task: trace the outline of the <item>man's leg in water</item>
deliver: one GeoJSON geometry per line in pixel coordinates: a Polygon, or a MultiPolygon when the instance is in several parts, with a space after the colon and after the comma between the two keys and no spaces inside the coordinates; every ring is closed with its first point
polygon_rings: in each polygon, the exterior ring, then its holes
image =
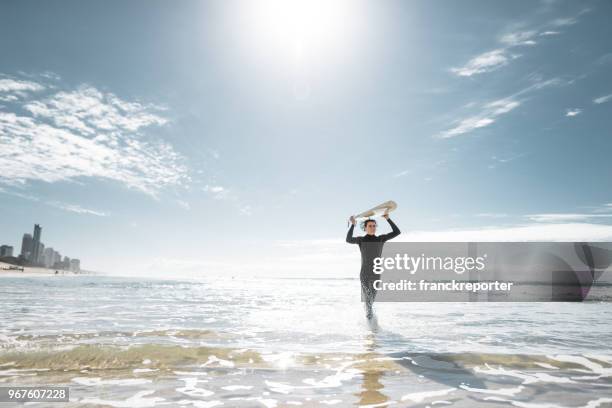
{"type": "Polygon", "coordinates": [[[362,295],[364,299],[366,312],[366,317],[370,320],[373,316],[373,303],[376,295],[376,291],[373,286],[373,281],[366,279],[362,278],[361,281],[362,295]]]}

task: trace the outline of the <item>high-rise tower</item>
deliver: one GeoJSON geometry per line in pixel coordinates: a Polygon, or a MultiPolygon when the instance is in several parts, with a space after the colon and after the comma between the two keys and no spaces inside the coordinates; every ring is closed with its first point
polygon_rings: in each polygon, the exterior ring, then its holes
{"type": "Polygon", "coordinates": [[[30,260],[35,263],[38,262],[40,255],[40,246],[41,230],[42,230],[39,224],[35,224],[34,227],[33,239],[32,248],[32,256],[30,260]]]}

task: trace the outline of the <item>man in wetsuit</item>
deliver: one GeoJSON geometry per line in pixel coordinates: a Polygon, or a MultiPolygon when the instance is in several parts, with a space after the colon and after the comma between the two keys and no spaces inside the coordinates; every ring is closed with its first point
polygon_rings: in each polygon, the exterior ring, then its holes
{"type": "Polygon", "coordinates": [[[366,317],[371,320],[373,316],[372,302],[373,304],[376,295],[376,291],[373,286],[375,280],[380,279],[380,275],[373,273],[373,265],[374,259],[381,256],[384,243],[400,234],[400,230],[389,217],[386,212],[383,217],[387,220],[392,229],[392,232],[378,236],[375,235],[377,224],[375,220],[369,219],[365,221],[364,226],[367,235],[359,237],[353,237],[354,226],[356,222],[354,216],[350,216],[351,226],[347,232],[346,243],[358,244],[360,249],[362,262],[361,267],[360,276],[362,295],[365,301],[366,311],[366,317]]]}

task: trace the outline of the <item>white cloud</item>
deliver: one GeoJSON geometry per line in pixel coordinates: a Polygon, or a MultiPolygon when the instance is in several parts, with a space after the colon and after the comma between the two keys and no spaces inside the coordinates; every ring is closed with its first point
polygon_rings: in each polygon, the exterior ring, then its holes
{"type": "Polygon", "coordinates": [[[214,149],[209,149],[209,152],[212,157],[217,160],[220,158],[220,154],[218,150],[214,149]]]}
{"type": "Polygon", "coordinates": [[[582,110],[578,108],[574,108],[576,109],[567,109],[566,112],[565,116],[568,117],[573,117],[578,115],[582,113],[582,110]]]}
{"type": "Polygon", "coordinates": [[[449,138],[468,133],[476,129],[488,126],[495,122],[499,116],[510,112],[522,104],[517,98],[522,95],[532,93],[538,90],[553,86],[565,85],[569,82],[555,78],[544,80],[538,77],[536,82],[529,86],[516,92],[512,95],[494,101],[483,105],[478,113],[468,116],[467,118],[455,120],[452,124],[450,129],[441,132],[434,137],[449,138]]]}
{"type": "Polygon", "coordinates": [[[24,108],[37,117],[41,117],[53,121],[56,126],[71,129],[83,134],[91,134],[101,131],[123,131],[134,132],[143,127],[155,125],[161,126],[167,123],[166,119],[158,115],[155,111],[160,108],[150,105],[146,106],[135,102],[126,102],[109,93],[105,94],[90,86],[84,85],[75,91],[67,92],[60,92],[43,101],[35,101],[25,104],[24,108]]]}
{"type": "Polygon", "coordinates": [[[42,91],[46,88],[38,83],[32,81],[22,80],[17,80],[9,78],[0,78],[0,101],[7,102],[14,102],[22,98],[26,97],[29,93],[42,91]]]}
{"type": "Polygon", "coordinates": [[[110,214],[105,212],[86,208],[76,204],[71,204],[58,201],[48,201],[42,200],[38,197],[25,193],[11,189],[0,187],[0,193],[2,193],[22,198],[31,201],[38,202],[63,210],[76,213],[93,215],[100,216],[107,216],[110,214]]]}
{"type": "Polygon", "coordinates": [[[525,156],[528,154],[526,153],[518,153],[520,154],[507,155],[503,157],[495,156],[496,155],[492,156],[491,157],[492,164],[488,164],[488,168],[492,169],[496,168],[498,164],[504,164],[508,163],[525,156]]]}
{"type": "Polygon", "coordinates": [[[217,185],[209,186],[211,185],[205,185],[203,189],[205,192],[209,193],[216,199],[222,199],[229,198],[229,190],[223,186],[217,185]]]}
{"type": "Polygon", "coordinates": [[[108,216],[108,213],[91,209],[85,208],[79,205],[73,204],[64,203],[56,201],[46,202],[50,205],[63,210],[80,214],[83,214],[99,216],[108,216]]]}
{"type": "Polygon", "coordinates": [[[449,138],[463,134],[468,133],[476,129],[480,128],[485,127],[495,122],[494,118],[484,117],[470,117],[460,121],[456,126],[448,130],[441,133],[439,137],[445,138],[449,138]]]}
{"type": "Polygon", "coordinates": [[[401,234],[395,241],[412,242],[463,242],[467,241],[476,242],[512,242],[545,241],[557,242],[608,241],[612,241],[612,225],[574,222],[567,222],[563,223],[555,223],[531,224],[503,227],[492,226],[474,229],[447,230],[441,231],[413,231],[401,234]]]}
{"type": "MultiPolygon", "coordinates": [[[[500,46],[494,50],[482,53],[470,59],[464,66],[451,68],[450,71],[458,76],[469,77],[478,74],[487,73],[508,65],[510,61],[518,58],[521,56],[510,52],[514,48],[522,46],[533,46],[537,44],[535,38],[558,35],[560,32],[553,29],[548,29],[540,32],[540,28],[511,32],[504,34],[498,39],[500,46]]],[[[572,25],[578,22],[578,16],[590,11],[589,9],[584,9],[578,13],[576,17],[559,18],[541,26],[542,30],[544,27],[555,28],[572,25]]]]}
{"type": "Polygon", "coordinates": [[[190,210],[191,208],[190,204],[187,202],[183,200],[176,200],[177,204],[181,207],[186,210],[190,210]]]}
{"type": "Polygon", "coordinates": [[[215,184],[207,184],[203,187],[203,191],[209,195],[215,200],[223,200],[223,202],[231,205],[240,215],[244,215],[248,216],[252,215],[252,207],[244,202],[240,197],[240,195],[235,189],[231,189],[227,187],[221,185],[215,184]]]}
{"type": "Polygon", "coordinates": [[[133,189],[155,196],[163,189],[170,186],[180,186],[190,180],[181,155],[176,152],[170,144],[144,136],[141,132],[144,128],[164,125],[168,120],[159,115],[160,107],[125,101],[110,93],[103,93],[90,86],[83,86],[74,91],[59,91],[43,99],[25,101],[23,108],[32,115],[24,115],[0,110],[0,184],[23,185],[30,179],[52,183],[60,181],[75,181],[82,178],[99,178],[117,181],[133,189]]]}
{"type": "Polygon", "coordinates": [[[573,25],[577,23],[579,21],[575,18],[571,17],[567,18],[560,18],[556,19],[551,22],[551,25],[558,27],[573,25]]]}
{"type": "Polygon", "coordinates": [[[490,103],[485,106],[493,110],[493,115],[499,115],[510,112],[521,104],[518,101],[509,99],[501,99],[490,103]]]}
{"type": "Polygon", "coordinates": [[[612,100],[612,94],[607,94],[609,95],[602,96],[594,99],[593,102],[596,104],[602,104],[612,100]]]}
{"type": "Polygon", "coordinates": [[[393,178],[394,177],[402,177],[411,173],[413,171],[409,170],[404,170],[394,174],[393,178]]]}
{"type": "Polygon", "coordinates": [[[35,82],[29,81],[17,80],[5,78],[0,79],[0,92],[28,91],[32,92],[41,91],[46,88],[45,87],[35,82]]]}
{"type": "Polygon", "coordinates": [[[509,60],[509,56],[507,56],[505,49],[498,49],[486,52],[475,57],[468,61],[468,63],[462,67],[456,68],[451,68],[451,72],[452,72],[459,76],[464,76],[468,77],[477,74],[493,71],[507,64],[509,60]]]}
{"type": "Polygon", "coordinates": [[[245,205],[240,208],[240,212],[242,215],[251,216],[252,214],[252,209],[250,205],[245,205]]]}
{"type": "Polygon", "coordinates": [[[515,32],[504,35],[500,38],[500,42],[508,45],[509,46],[530,45],[534,45],[537,43],[533,39],[534,36],[536,36],[537,32],[532,30],[527,31],[515,32]]]}
{"type": "Polygon", "coordinates": [[[494,218],[503,218],[508,217],[508,214],[504,213],[479,213],[475,215],[479,217],[494,218]]]}
{"type": "Polygon", "coordinates": [[[503,98],[484,105],[480,113],[476,115],[457,121],[453,127],[440,133],[438,137],[445,138],[449,138],[468,133],[476,129],[488,126],[495,122],[496,118],[511,111],[520,105],[519,101],[507,98],[503,98]]]}
{"type": "Polygon", "coordinates": [[[612,217],[612,214],[595,214],[573,213],[544,213],[542,214],[532,214],[527,216],[530,220],[538,222],[557,222],[580,221],[586,221],[590,219],[597,218],[608,218],[612,217]]]}

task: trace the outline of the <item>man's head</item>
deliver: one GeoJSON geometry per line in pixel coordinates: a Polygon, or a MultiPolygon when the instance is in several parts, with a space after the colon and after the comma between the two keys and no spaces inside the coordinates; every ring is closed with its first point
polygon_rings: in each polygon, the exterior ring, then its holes
{"type": "Polygon", "coordinates": [[[372,219],[367,219],[369,220],[365,220],[363,224],[363,228],[368,235],[375,235],[377,225],[376,221],[372,219]]]}

